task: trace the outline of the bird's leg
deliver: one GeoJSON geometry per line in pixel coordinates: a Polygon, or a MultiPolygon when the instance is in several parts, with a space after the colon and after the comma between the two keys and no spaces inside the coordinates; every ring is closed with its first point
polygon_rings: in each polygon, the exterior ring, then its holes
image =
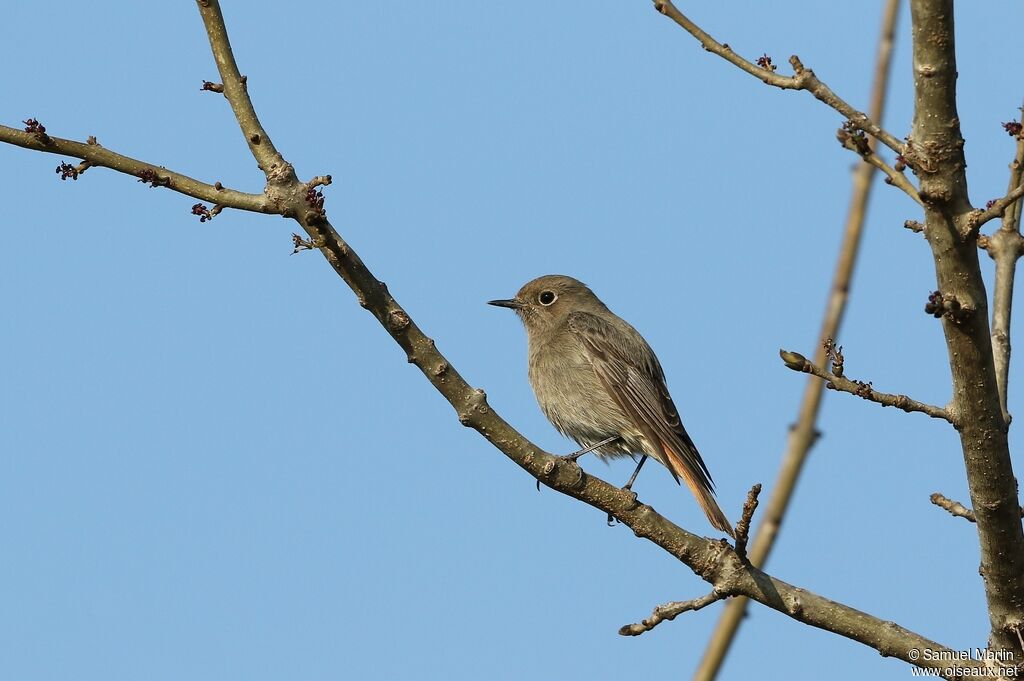
{"type": "Polygon", "coordinates": [[[640,471],[649,456],[645,453],[641,458],[636,468],[631,476],[628,481],[622,489],[627,491],[631,490],[631,488],[640,471]]]}
{"type": "Polygon", "coordinates": [[[614,435],[571,454],[560,457],[567,460],[575,461],[582,456],[612,442],[618,438],[618,435],[614,435]]]}
{"type": "MultiPolygon", "coordinates": [[[[631,488],[640,471],[649,456],[645,453],[639,461],[637,466],[628,481],[622,489],[627,491],[631,491],[631,488]]],[[[610,526],[614,525],[616,519],[609,513],[607,520],[607,524],[610,526]]]]}

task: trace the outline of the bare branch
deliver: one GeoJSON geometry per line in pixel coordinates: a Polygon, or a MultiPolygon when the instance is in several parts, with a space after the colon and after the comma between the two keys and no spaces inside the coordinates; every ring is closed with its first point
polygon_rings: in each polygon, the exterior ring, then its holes
{"type": "Polygon", "coordinates": [[[871,383],[846,378],[817,366],[798,353],[780,349],[780,355],[787,367],[793,370],[809,373],[825,381],[825,387],[842,392],[849,393],[881,405],[895,407],[907,412],[918,412],[957,425],[946,409],[913,400],[906,395],[885,393],[874,390],[871,383]]]}
{"type": "Polygon", "coordinates": [[[937,506],[945,510],[955,517],[961,517],[973,523],[977,522],[974,514],[975,513],[959,502],[952,500],[937,492],[930,495],[930,501],[937,506]]]}
{"type": "MultiPolygon", "coordinates": [[[[1011,418],[1008,406],[1008,378],[1011,349],[1010,341],[1012,302],[1017,261],[1024,253],[1024,239],[1020,234],[1021,201],[1017,200],[1003,210],[1001,227],[990,237],[984,239],[984,248],[995,263],[995,284],[993,298],[992,325],[991,335],[1000,400],[1004,420],[1008,426],[1011,418]]],[[[1014,161],[1010,164],[1009,184],[1012,194],[1013,188],[1021,186],[1024,173],[1024,140],[1018,136],[1014,161]]]]}
{"type": "Polygon", "coordinates": [[[246,77],[240,74],[230,44],[219,3],[198,0],[198,5],[222,82],[223,94],[230,104],[252,154],[271,183],[292,181],[296,180],[293,167],[284,160],[260,122],[248,93],[246,77]]]}
{"type": "Polygon", "coordinates": [[[841,128],[837,133],[837,137],[842,145],[847,149],[856,153],[866,162],[885,173],[887,177],[886,182],[900,189],[918,204],[923,205],[922,201],[916,188],[903,173],[890,166],[869,146],[868,141],[864,135],[858,131],[859,135],[852,134],[841,128]]]}
{"type": "Polygon", "coordinates": [[[678,10],[670,0],[654,0],[655,9],[674,21],[697,39],[706,50],[719,56],[746,72],[771,85],[784,89],[808,91],[815,97],[847,118],[852,125],[877,139],[898,154],[905,154],[905,144],[897,139],[865,114],[855,109],[837,95],[826,85],[816,77],[812,70],[805,68],[797,56],[792,56],[789,61],[794,70],[794,76],[784,76],[776,74],[772,69],[762,67],[739,56],[727,45],[718,42],[678,10]]]}
{"type": "Polygon", "coordinates": [[[35,135],[18,129],[0,125],[0,141],[32,150],[72,157],[84,160],[88,165],[79,166],[79,173],[89,166],[104,167],[139,178],[154,177],[158,181],[157,186],[163,186],[191,197],[236,209],[262,213],[275,213],[279,212],[268,202],[266,195],[245,193],[215,185],[207,184],[177,172],[168,170],[158,165],[139,160],[113,152],[95,143],[89,144],[51,136],[47,136],[48,142],[43,142],[35,135]]]}
{"type": "MultiPolygon", "coordinates": [[[[975,513],[958,501],[952,500],[935,491],[930,497],[930,501],[937,506],[945,510],[955,517],[960,517],[965,519],[972,523],[977,523],[975,513]]],[[[1024,518],[1024,505],[1021,508],[1021,517],[1024,518]]]]}
{"type": "Polygon", "coordinates": [[[1007,194],[1001,198],[994,201],[984,210],[979,210],[972,213],[969,219],[969,226],[967,234],[977,234],[981,227],[988,222],[998,217],[1004,217],[1008,208],[1012,205],[1019,201],[1024,194],[1024,184],[1018,184],[1011,187],[1007,194]]]}
{"type": "Polygon", "coordinates": [[[665,621],[670,621],[682,613],[699,610],[725,597],[714,590],[704,596],[686,601],[676,601],[665,603],[654,608],[651,616],[639,622],[622,626],[618,633],[623,636],[637,636],[651,630],[659,624],[665,621]]]}

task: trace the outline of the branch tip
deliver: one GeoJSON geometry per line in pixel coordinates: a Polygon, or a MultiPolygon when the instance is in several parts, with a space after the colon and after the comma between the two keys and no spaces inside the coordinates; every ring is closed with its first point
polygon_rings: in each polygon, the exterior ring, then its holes
{"type": "Polygon", "coordinates": [[[704,596],[686,601],[669,602],[658,606],[654,609],[650,617],[639,622],[622,626],[617,633],[623,636],[637,636],[651,630],[663,622],[673,620],[680,614],[690,611],[696,611],[726,597],[714,590],[704,596]]]}

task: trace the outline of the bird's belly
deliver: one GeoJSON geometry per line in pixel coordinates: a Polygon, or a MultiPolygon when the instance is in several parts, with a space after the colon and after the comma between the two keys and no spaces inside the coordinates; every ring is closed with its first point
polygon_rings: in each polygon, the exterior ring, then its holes
{"type": "Polygon", "coordinates": [[[563,357],[558,361],[535,360],[530,366],[530,381],[539,404],[546,417],[560,432],[576,441],[580,446],[585,447],[613,436],[620,438],[596,450],[596,454],[605,457],[626,456],[646,451],[642,435],[609,395],[586,360],[579,362],[563,357]]]}

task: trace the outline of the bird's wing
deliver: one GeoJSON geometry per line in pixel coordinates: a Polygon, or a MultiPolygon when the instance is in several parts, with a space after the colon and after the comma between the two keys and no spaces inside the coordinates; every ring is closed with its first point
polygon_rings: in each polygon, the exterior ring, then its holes
{"type": "Polygon", "coordinates": [[[568,316],[569,331],[582,342],[594,371],[604,388],[651,444],[662,451],[663,456],[654,456],[663,462],[677,480],[681,477],[688,485],[714,526],[731,534],[731,526],[713,498],[714,484],[709,472],[692,440],[682,425],[678,412],[670,396],[661,366],[644,339],[630,327],[622,329],[589,312],[577,311],[568,316]]]}

